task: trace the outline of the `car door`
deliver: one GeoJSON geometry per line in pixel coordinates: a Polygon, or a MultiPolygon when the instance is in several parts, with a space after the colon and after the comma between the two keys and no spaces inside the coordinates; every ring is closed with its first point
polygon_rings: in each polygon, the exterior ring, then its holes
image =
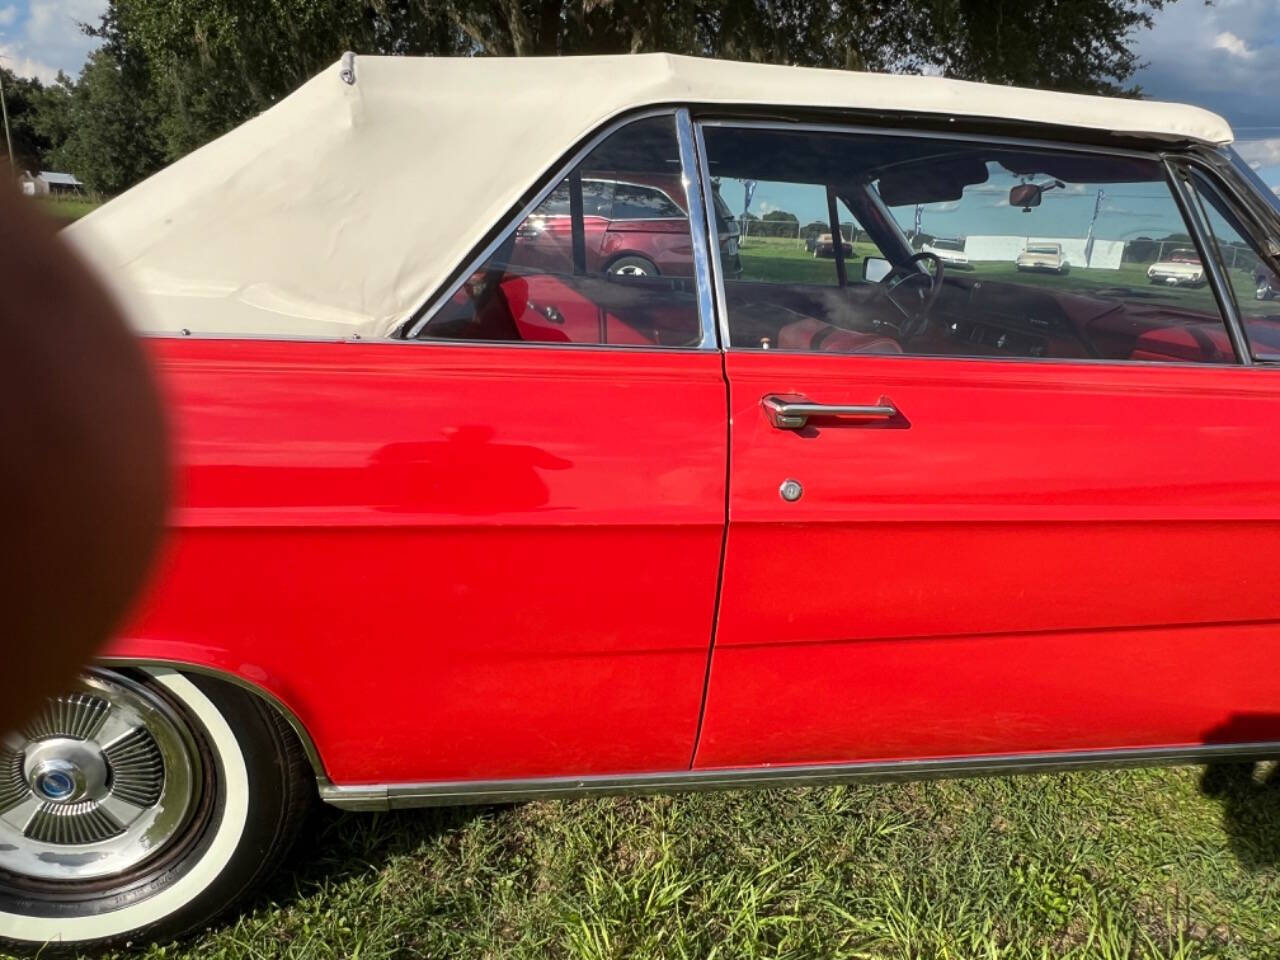
{"type": "MultiPolygon", "coordinates": [[[[274,690],[312,733],[330,778],[340,786],[553,777],[688,769],[702,699],[723,540],[727,447],[725,388],[709,293],[700,300],[691,270],[658,278],[611,277],[588,267],[583,246],[534,270],[515,256],[524,213],[398,339],[342,343],[175,339],[154,342],[171,390],[184,472],[175,539],[152,600],[111,653],[145,657],[157,640],[274,690]]],[[[681,168],[672,114],[624,123],[596,147],[616,167],[640,174],[681,168]]]]}
{"type": "Polygon", "coordinates": [[[1239,356],[1212,287],[1151,284],[1145,272],[1157,245],[1137,237],[1189,237],[1183,198],[1157,157],[983,141],[724,123],[702,127],[709,174],[724,189],[739,180],[758,181],[757,199],[835,233],[835,204],[821,205],[822,187],[850,202],[859,219],[853,259],[879,277],[883,255],[905,266],[881,284],[839,280],[831,260],[822,272],[787,241],[740,248],[745,283],[722,282],[732,429],[729,522],[717,633],[696,767],[821,763],[1179,746],[1223,738],[1275,740],[1280,689],[1273,681],[1280,588],[1280,391],[1274,373],[1239,356]],[[1036,237],[1062,243],[1069,274],[1018,273],[1016,257],[1036,237]],[[966,271],[906,260],[936,234],[966,237],[966,271]],[[1041,217],[1008,205],[1011,188],[1030,183],[1042,191],[1041,217]]]}

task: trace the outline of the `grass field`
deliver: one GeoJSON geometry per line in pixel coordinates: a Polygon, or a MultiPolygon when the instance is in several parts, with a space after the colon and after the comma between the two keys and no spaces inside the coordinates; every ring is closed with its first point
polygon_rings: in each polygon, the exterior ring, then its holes
{"type": "Polygon", "coordinates": [[[1280,939],[1280,786],[1251,778],[1247,767],[1219,767],[1206,777],[1199,769],[1125,771],[915,784],[590,800],[377,815],[318,812],[291,865],[241,917],[185,945],[151,949],[150,958],[409,958],[925,958],[1255,958],[1275,956],[1280,939]]]}
{"type": "MultiPolygon", "coordinates": [[[[1130,301],[1172,304],[1191,310],[1217,311],[1216,302],[1211,288],[1169,288],[1150,284],[1146,275],[1148,264],[1122,264],[1118,270],[1073,268],[1064,276],[1045,273],[1019,273],[1012,262],[977,261],[967,270],[952,269],[949,274],[957,277],[989,279],[1020,283],[1041,289],[1120,298],[1130,301]]],[[[796,239],[750,237],[740,249],[744,279],[777,282],[836,284],[834,260],[814,258],[796,239]]],[[[881,255],[873,244],[857,242],[848,266],[849,280],[861,279],[862,258],[881,255]]],[[[1237,272],[1232,282],[1249,296],[1253,289],[1253,276],[1245,272],[1237,272]]],[[[1245,310],[1253,302],[1246,295],[1245,310]]]]}
{"type": "Polygon", "coordinates": [[[63,225],[74,221],[87,214],[100,205],[99,202],[84,197],[74,196],[62,197],[44,196],[38,198],[34,201],[47,213],[63,225]]]}

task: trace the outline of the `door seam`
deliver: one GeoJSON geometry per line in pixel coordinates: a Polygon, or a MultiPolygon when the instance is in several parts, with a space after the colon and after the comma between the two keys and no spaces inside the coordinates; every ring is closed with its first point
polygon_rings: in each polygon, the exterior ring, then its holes
{"type": "Polygon", "coordinates": [[[725,421],[725,475],[722,535],[719,561],[702,693],[694,739],[688,769],[692,770],[700,745],[708,698],[712,666],[718,631],[727,553],[730,505],[732,449],[732,417],[731,390],[727,368],[727,351],[721,349],[720,353],[722,378],[724,383],[725,421]]]}

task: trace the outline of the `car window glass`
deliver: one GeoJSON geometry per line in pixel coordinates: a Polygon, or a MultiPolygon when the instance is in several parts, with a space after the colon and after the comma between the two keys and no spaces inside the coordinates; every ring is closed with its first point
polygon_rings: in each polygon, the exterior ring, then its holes
{"type": "MultiPolygon", "coordinates": [[[[583,178],[582,185],[583,213],[587,216],[608,216],[612,200],[614,183],[607,181],[583,178]]],[[[556,216],[568,217],[570,213],[570,191],[567,179],[557,185],[544,201],[538,205],[530,215],[531,220],[541,217],[556,216]]]]}
{"type": "MultiPolygon", "coordinates": [[[[803,283],[831,286],[838,285],[834,234],[828,214],[826,187],[815,184],[773,182],[739,178],[718,178],[715,184],[717,197],[731,197],[739,203],[738,270],[726,270],[727,279],[752,283],[803,283]],[[821,209],[821,217],[802,221],[796,210],[812,213],[821,209]]],[[[836,201],[843,254],[849,270],[854,270],[860,257],[879,255],[842,202],[836,201]]]]}
{"type": "MultiPolygon", "coordinates": [[[[666,116],[635,121],[606,138],[522,220],[510,228],[488,260],[472,271],[452,297],[417,331],[417,338],[663,347],[697,346],[701,341],[690,226],[673,118],[666,116]],[[574,192],[580,195],[581,214],[575,214],[574,192]]],[[[729,248],[734,223],[721,224],[721,248],[727,257],[737,253],[729,248]]]]}
{"type": "Polygon", "coordinates": [[[844,284],[833,279],[833,269],[814,274],[813,256],[772,259],[767,277],[775,286],[753,285],[752,241],[757,222],[744,218],[740,279],[724,271],[731,346],[827,352],[862,352],[1016,358],[1230,363],[1236,360],[1217,301],[1161,164],[1147,158],[941,139],[710,126],[704,128],[710,172],[731,200],[736,192],[726,185],[755,182],[786,198],[787,228],[802,233],[805,223],[830,223],[825,195],[829,187],[842,201],[840,217],[856,228],[844,284]]]}
{"type": "Polygon", "coordinates": [[[1236,214],[1213,185],[1197,172],[1193,177],[1193,185],[1201,201],[1201,209],[1216,245],[1219,260],[1233,296],[1254,355],[1273,357],[1280,354],[1280,280],[1272,269],[1266,265],[1241,228],[1236,214]]]}
{"type": "Polygon", "coordinates": [[[679,219],[684,217],[683,211],[661,188],[629,183],[619,183],[614,187],[612,213],[613,220],[679,219]]]}

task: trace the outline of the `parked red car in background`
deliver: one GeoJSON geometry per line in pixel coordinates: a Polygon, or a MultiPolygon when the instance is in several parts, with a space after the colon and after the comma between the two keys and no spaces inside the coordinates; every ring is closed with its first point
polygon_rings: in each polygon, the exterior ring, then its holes
{"type": "MultiPolygon", "coordinates": [[[[598,171],[587,171],[581,177],[583,209],[582,220],[586,268],[592,272],[638,277],[692,276],[694,263],[680,176],[635,175],[620,181],[598,171]]],[[[556,272],[572,264],[572,225],[569,183],[560,184],[530,215],[517,231],[512,265],[556,272]]],[[[720,248],[729,273],[740,274],[738,223],[717,192],[713,190],[720,248]]]]}

